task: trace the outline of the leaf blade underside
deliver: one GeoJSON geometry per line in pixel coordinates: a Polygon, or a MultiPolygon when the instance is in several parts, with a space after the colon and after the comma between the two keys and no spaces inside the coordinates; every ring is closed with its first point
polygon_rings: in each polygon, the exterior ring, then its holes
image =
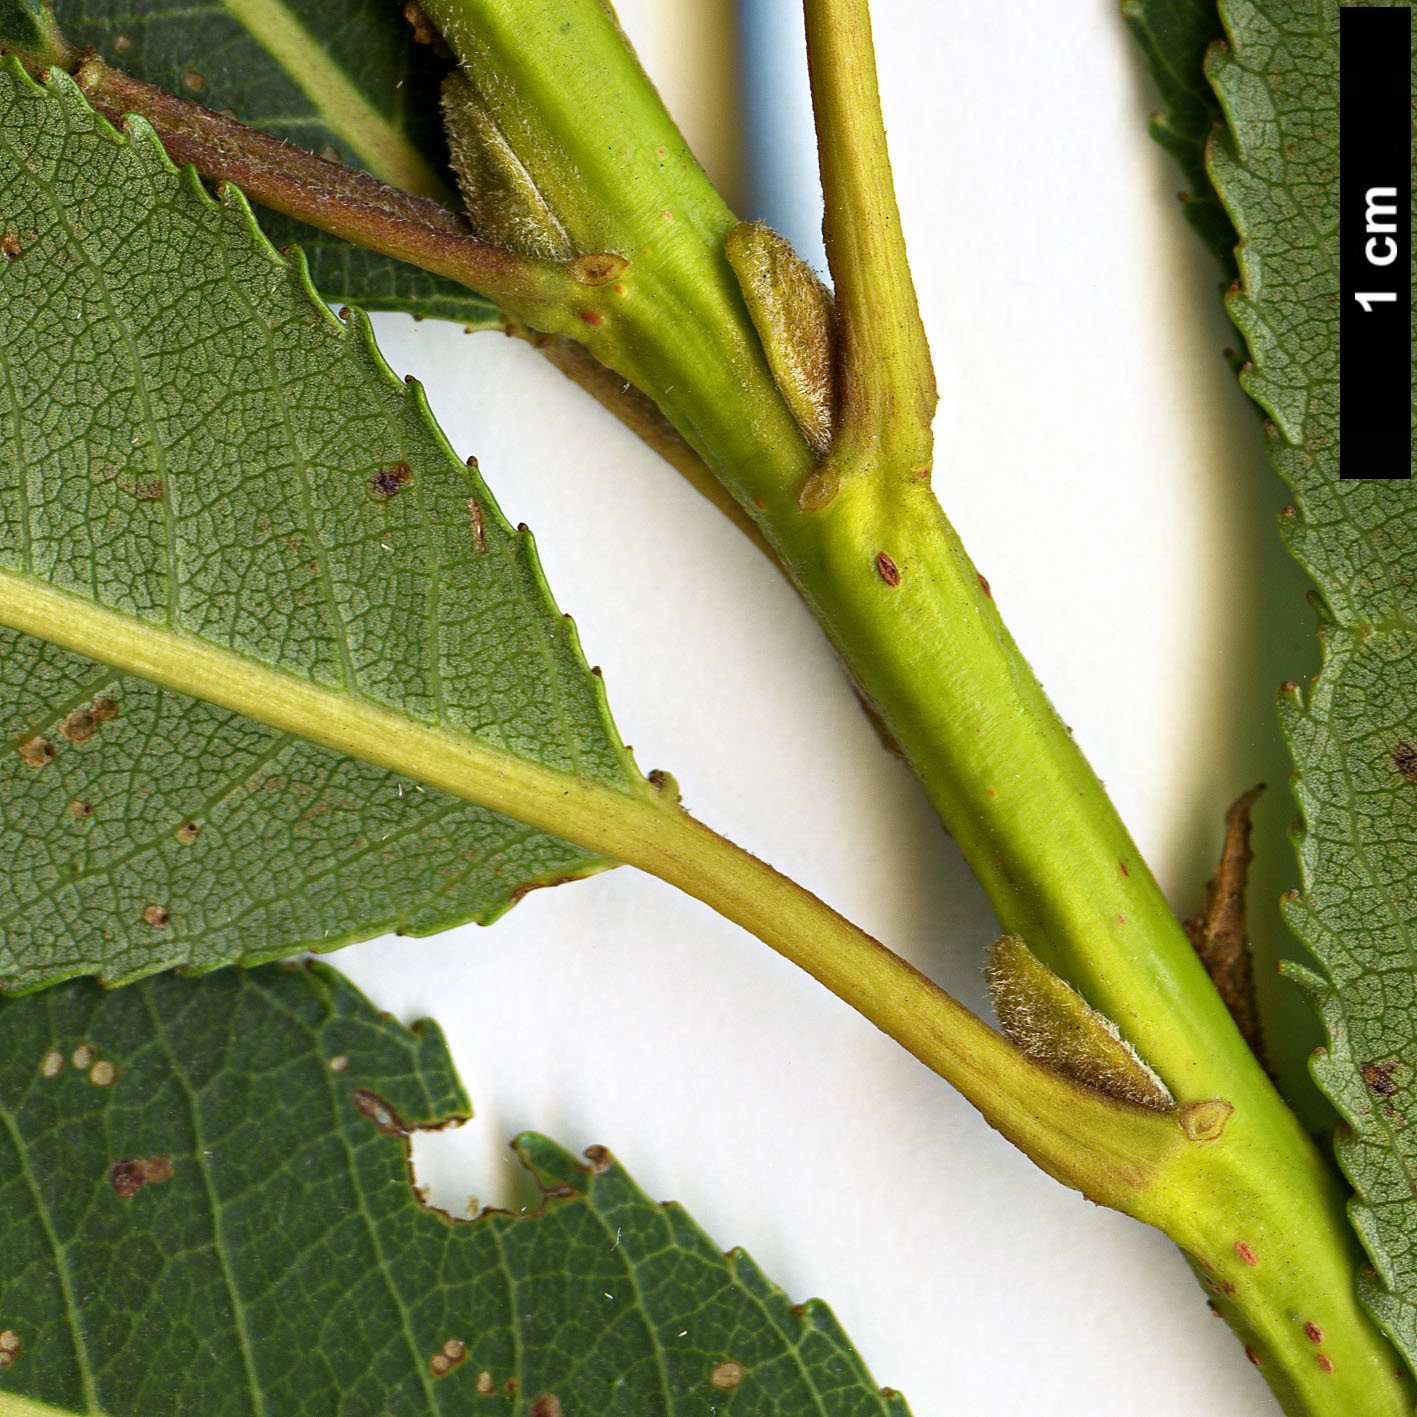
{"type": "Polygon", "coordinates": [[[283,261],[260,236],[239,193],[215,203],[190,173],[176,174],[145,123],[121,137],[94,115],[66,75],[54,73],[45,92],[10,64],[0,79],[0,210],[22,249],[0,265],[0,627],[0,822],[14,848],[0,875],[0,982],[12,991],[91,971],[112,982],[176,965],[195,971],[336,944],[394,927],[420,933],[498,914],[528,885],[585,874],[613,863],[494,811],[522,777],[573,800],[581,792],[622,801],[649,793],[610,723],[599,681],[585,669],[570,622],[555,611],[526,533],[506,526],[475,470],[459,464],[430,420],[419,390],[389,375],[357,311],[344,326],[317,301],[299,260],[283,261]],[[476,805],[436,788],[437,761],[459,755],[488,781],[476,805]],[[355,762],[343,747],[357,729],[379,749],[355,762]],[[223,676],[240,692],[224,700],[210,685],[223,676]]]}
{"type": "Polygon", "coordinates": [[[1161,110],[1154,114],[1148,127],[1152,137],[1174,158],[1186,178],[1187,188],[1182,194],[1184,215],[1219,263],[1226,283],[1236,278],[1234,226],[1217,195],[1206,167],[1205,149],[1212,130],[1222,121],[1220,106],[1203,72],[1206,50],[1223,35],[1214,0],[1122,0],[1122,15],[1142,51],[1163,103],[1161,110]]]}
{"type": "Polygon", "coordinates": [[[1338,1157],[1357,1194],[1349,1211],[1377,1272],[1358,1278],[1367,1307],[1417,1371],[1417,1134],[1404,1125],[1417,1092],[1417,683],[1417,503],[1407,482],[1340,480],[1338,368],[1338,10],[1318,3],[1228,0],[1221,7],[1229,43],[1208,58],[1207,67],[1230,126],[1210,144],[1210,174],[1238,229],[1241,282],[1226,302],[1252,353],[1242,384],[1269,416],[1269,456],[1296,496],[1283,520],[1286,544],[1316,582],[1322,597],[1322,669],[1306,695],[1290,686],[1281,698],[1281,717],[1296,769],[1295,792],[1303,820],[1296,836],[1304,892],[1288,902],[1287,918],[1320,963],[1323,975],[1292,969],[1310,991],[1328,1033],[1328,1047],[1313,1063],[1314,1078],[1346,1118],[1348,1134],[1338,1139],[1338,1157]]]}
{"type": "Polygon", "coordinates": [[[676,1417],[722,1411],[790,1417],[906,1417],[904,1401],[878,1391],[825,1305],[794,1307],[741,1252],[724,1256],[678,1207],[653,1205],[608,1154],[593,1149],[587,1166],[535,1134],[516,1143],[544,1193],[538,1212],[489,1212],[464,1222],[423,1206],[408,1175],[407,1130],[466,1117],[471,1109],[435,1025],[408,1030],[378,1012],[332,969],[268,967],[186,982],[165,976],[115,992],[80,982],[0,1005],[6,1048],[0,1060],[0,1222],[7,1261],[0,1279],[0,1310],[12,1358],[0,1371],[0,1396],[109,1417],[351,1417],[413,1412],[676,1417]]]}
{"type": "MultiPolygon", "coordinates": [[[[317,153],[334,156],[393,185],[459,207],[447,160],[439,106],[439,84],[448,64],[414,39],[414,30],[391,0],[344,0],[334,9],[315,0],[236,0],[176,8],[113,0],[56,0],[58,24],[72,42],[95,47],[107,61],[132,76],[218,110],[231,110],[243,122],[317,153]]],[[[339,239],[276,212],[261,211],[260,224],[275,245],[298,244],[305,251],[316,288],[330,301],[447,319],[478,329],[500,328],[498,309],[462,285],[339,239]]]]}

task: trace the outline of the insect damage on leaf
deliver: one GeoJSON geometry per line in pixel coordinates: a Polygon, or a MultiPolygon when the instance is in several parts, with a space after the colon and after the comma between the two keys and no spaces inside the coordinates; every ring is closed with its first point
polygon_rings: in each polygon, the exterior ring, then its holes
{"type": "Polygon", "coordinates": [[[233,1391],[271,1415],[307,1410],[315,1372],[328,1410],[482,1412],[489,1397],[515,1398],[527,1417],[627,1412],[693,1417],[736,1392],[749,1410],[837,1417],[908,1417],[901,1399],[883,1396],[824,1305],[794,1306],[741,1252],[727,1255],[676,1206],[651,1203],[603,1147],[582,1163],[544,1138],[527,1133],[514,1144],[543,1196],[537,1210],[455,1219],[426,1205],[412,1182],[409,1132],[463,1121],[471,1110],[434,1024],[408,1029],[374,1008],[332,969],[270,966],[185,980],[165,975],[112,991],[82,980],[0,1004],[0,1104],[25,1182],[0,1214],[3,1397],[59,1414],[139,1412],[154,1371],[183,1373],[185,1411],[219,1412],[233,1391]],[[81,1090],[71,1073],[37,1085],[34,1062],[58,1038],[88,1035],[125,1060],[126,1094],[81,1090]],[[83,1393],[76,1384],[76,1347],[106,1354],[83,1393]],[[200,1331],[200,1362],[192,1363],[192,1332],[200,1331]],[[144,1342],[119,1341],[139,1326],[144,1342]]]}

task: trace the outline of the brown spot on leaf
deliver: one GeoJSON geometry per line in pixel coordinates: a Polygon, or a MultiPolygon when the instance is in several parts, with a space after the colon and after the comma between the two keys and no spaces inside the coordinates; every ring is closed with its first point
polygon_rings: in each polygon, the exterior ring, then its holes
{"type": "Polygon", "coordinates": [[[481,1395],[490,1395],[495,1392],[495,1383],[489,1371],[483,1370],[478,1375],[475,1386],[476,1392],[481,1395]]]}
{"type": "Polygon", "coordinates": [[[513,1378],[508,1378],[504,1384],[504,1390],[507,1395],[515,1395],[519,1386],[517,1379],[513,1378]]]}
{"type": "Polygon", "coordinates": [[[154,928],[161,928],[167,926],[170,922],[170,915],[168,910],[165,906],[158,904],[149,904],[143,911],[143,919],[145,923],[154,928]]]}
{"type": "Polygon", "coordinates": [[[527,1417],[563,1417],[563,1409],[556,1394],[542,1393],[535,1399],[528,1410],[527,1417]]]}
{"type": "Polygon", "coordinates": [[[745,1375],[743,1367],[735,1361],[727,1360],[716,1365],[710,1375],[710,1381],[714,1386],[726,1391],[733,1391],[741,1384],[745,1375]]]}
{"type": "Polygon", "coordinates": [[[75,800],[70,807],[70,814],[77,820],[85,820],[91,817],[93,812],[92,804],[83,800],[75,800]]]}
{"type": "Polygon", "coordinates": [[[21,245],[17,236],[11,232],[6,232],[0,238],[0,250],[7,259],[14,260],[21,254],[21,245]]]}
{"type": "Polygon", "coordinates": [[[992,599],[992,594],[990,584],[986,577],[981,573],[976,571],[977,580],[981,589],[986,597],[992,599]]]}
{"type": "Polygon", "coordinates": [[[480,553],[485,553],[487,549],[484,533],[482,510],[477,499],[474,497],[469,499],[468,506],[472,534],[476,550],[480,553]]]}
{"type": "Polygon", "coordinates": [[[1318,1353],[1316,1360],[1319,1367],[1325,1374],[1331,1374],[1334,1370],[1334,1366],[1330,1358],[1322,1353],[1318,1353]]]}
{"type": "Polygon", "coordinates": [[[1303,1327],[1306,1337],[1312,1342],[1316,1344],[1322,1343],[1324,1336],[1322,1329],[1317,1325],[1311,1321],[1305,1323],[1303,1327]]]}
{"type": "Polygon", "coordinates": [[[94,1062],[89,1072],[89,1080],[93,1085],[101,1087],[111,1086],[116,1082],[118,1075],[117,1068],[110,1062],[102,1059],[94,1062]]]}
{"type": "Polygon", "coordinates": [[[1260,1357],[1251,1347],[1247,1346],[1244,1351],[1247,1358],[1255,1367],[1259,1368],[1263,1366],[1260,1357]]]}
{"type": "Polygon", "coordinates": [[[196,822],[186,821],[177,828],[175,834],[178,840],[184,844],[194,841],[200,833],[200,827],[196,822]]]}
{"type": "Polygon", "coordinates": [[[454,1338],[446,1341],[441,1350],[430,1358],[430,1366],[435,1376],[443,1376],[466,1359],[466,1347],[462,1340],[454,1338]]]}
{"type": "Polygon", "coordinates": [[[116,1194],[123,1200],[131,1199],[144,1185],[159,1184],[170,1180],[173,1174],[172,1162],[167,1157],[130,1158],[114,1162],[109,1171],[109,1180],[116,1194]]]}
{"type": "Polygon", "coordinates": [[[200,92],[205,86],[205,77],[197,70],[189,68],[182,70],[181,81],[184,87],[193,93],[200,92]]]}
{"type": "Polygon", "coordinates": [[[60,725],[60,735],[70,742],[79,743],[87,741],[97,731],[98,727],[116,717],[118,710],[116,701],[106,696],[99,696],[87,707],[73,710],[60,725]]]}
{"type": "Polygon", "coordinates": [[[407,1129],[395,1109],[373,1090],[358,1088],[351,1095],[356,1109],[373,1123],[381,1134],[402,1136],[407,1134],[407,1129]]]}
{"type": "Polygon", "coordinates": [[[892,588],[899,586],[901,582],[901,572],[891,557],[886,552],[882,551],[877,554],[875,561],[877,572],[886,585],[892,588]]]}
{"type": "Polygon", "coordinates": [[[1239,1258],[1248,1266],[1253,1267],[1258,1264],[1258,1259],[1253,1249],[1243,1241],[1236,1241],[1234,1247],[1235,1251],[1239,1258]]]}
{"type": "Polygon", "coordinates": [[[1398,743],[1391,755],[1392,760],[1395,766],[1404,778],[1410,783],[1417,784],[1417,751],[1406,740],[1398,743]]]}
{"type": "Polygon", "coordinates": [[[20,1336],[12,1329],[7,1329],[0,1333],[0,1352],[12,1354],[18,1353],[22,1348],[23,1342],[20,1336]]]}
{"type": "Polygon", "coordinates": [[[590,325],[595,326],[603,325],[604,317],[600,313],[590,310],[582,310],[578,312],[580,320],[590,325]]]}
{"type": "Polygon", "coordinates": [[[71,1055],[72,1065],[79,1070],[86,1070],[93,1062],[96,1056],[96,1050],[90,1045],[86,1043],[78,1046],[71,1055]]]}
{"type": "Polygon", "coordinates": [[[1396,1093],[1399,1085],[1392,1075],[1400,1064],[1395,1060],[1389,1062],[1364,1064],[1361,1068],[1361,1075],[1365,1084],[1375,1096],[1386,1098],[1396,1093]]]}
{"type": "Polygon", "coordinates": [[[614,252],[595,252],[582,254],[570,262],[569,269],[572,278],[582,286],[595,287],[605,285],[619,277],[630,264],[626,258],[614,252]]]}
{"type": "Polygon", "coordinates": [[[349,1064],[349,1059],[347,1055],[341,1054],[331,1059],[329,1064],[330,1070],[338,1073],[342,1073],[348,1070],[349,1064]]]}
{"type": "Polygon", "coordinates": [[[40,1068],[42,1076],[47,1077],[57,1076],[64,1066],[64,1059],[62,1054],[56,1050],[50,1050],[43,1057],[40,1068]]]}
{"type": "Polygon", "coordinates": [[[597,1175],[603,1174],[610,1169],[613,1164],[613,1158],[608,1149],[600,1145],[593,1145],[584,1151],[588,1164],[588,1169],[592,1174],[597,1175]]]}
{"type": "Polygon", "coordinates": [[[22,762],[28,767],[37,768],[45,766],[55,758],[56,751],[52,743],[42,736],[34,736],[20,744],[17,751],[22,762]]]}
{"type": "Polygon", "coordinates": [[[161,500],[164,494],[164,485],[161,478],[152,478],[135,483],[132,489],[132,494],[138,501],[154,501],[161,500]]]}
{"type": "Polygon", "coordinates": [[[387,501],[398,494],[411,477],[411,470],[407,462],[398,462],[378,469],[370,479],[370,489],[376,499],[387,501]]]}

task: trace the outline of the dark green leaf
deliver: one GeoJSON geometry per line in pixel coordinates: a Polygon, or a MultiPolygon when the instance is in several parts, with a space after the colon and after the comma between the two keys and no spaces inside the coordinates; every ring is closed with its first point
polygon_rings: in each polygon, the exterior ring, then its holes
{"type": "Polygon", "coordinates": [[[1207,63],[1231,129],[1211,144],[1211,176],[1238,229],[1241,284],[1228,305],[1249,344],[1253,366],[1242,382],[1271,418],[1269,453],[1296,496],[1284,523],[1290,548],[1313,575],[1324,603],[1323,668],[1309,694],[1286,693],[1283,716],[1297,771],[1296,791],[1304,822],[1298,840],[1304,894],[1291,904],[1290,919],[1322,965],[1322,977],[1303,971],[1328,1030],[1329,1044],[1313,1071],[1353,1131],[1339,1142],[1339,1157],[1357,1193],[1351,1214],[1378,1273],[1362,1284],[1370,1307],[1412,1364],[1417,1358],[1417,1132],[1406,1123],[1417,1099],[1417,559],[1417,500],[1407,482],[1339,480],[1338,354],[1338,10],[1315,0],[1235,0],[1222,6],[1230,43],[1207,63]]]}
{"type": "MultiPolygon", "coordinates": [[[[104,58],[127,73],[218,110],[231,110],[245,123],[370,172],[389,184],[458,206],[449,169],[439,110],[439,84],[448,64],[419,42],[394,0],[342,0],[336,8],[313,0],[265,0],[188,8],[135,3],[131,0],[57,0],[55,10],[63,31],[74,43],[94,45],[104,58]]],[[[307,252],[315,285],[326,299],[453,320],[475,327],[497,327],[497,309],[461,285],[354,246],[276,213],[262,212],[261,225],[275,244],[298,244],[307,252]]]]}
{"type": "Polygon", "coordinates": [[[1221,38],[1222,30],[1214,0],[1123,0],[1122,14],[1142,50],[1162,100],[1162,110],[1151,118],[1150,134],[1179,163],[1188,187],[1182,195],[1185,215],[1220,264],[1227,283],[1236,277],[1234,225],[1217,197],[1206,167],[1205,150],[1211,132],[1221,120],[1220,106],[1204,74],[1204,59],[1209,46],[1221,38]]]}
{"type": "Polygon", "coordinates": [[[556,811],[589,795],[597,813],[653,795],[622,748],[568,623],[549,600],[528,536],[506,526],[475,470],[459,463],[430,421],[420,393],[382,366],[361,315],[342,325],[314,298],[299,260],[284,261],[261,239],[239,194],[215,203],[190,174],[175,173],[144,123],[121,138],[91,112],[67,76],[55,72],[45,93],[9,63],[0,77],[0,211],[21,249],[0,265],[0,620],[0,813],[7,849],[0,881],[0,975],[11,990],[93,970],[114,981],[176,965],[195,970],[336,944],[391,928],[422,932],[498,914],[526,885],[583,874],[610,863],[554,837],[514,821],[531,782],[556,811]],[[444,759],[463,763],[452,779],[437,772],[444,759]]]}
{"type": "Polygon", "coordinates": [[[188,982],[166,977],[112,992],[82,982],[0,1006],[6,1046],[0,1061],[0,1243],[6,1258],[0,1285],[0,1408],[126,1417],[378,1417],[416,1412],[650,1417],[727,1412],[778,1417],[906,1417],[902,1399],[879,1393],[825,1305],[795,1309],[741,1252],[725,1257],[677,1206],[653,1205],[608,1154],[594,1148],[586,1165],[536,1134],[515,1144],[544,1194],[539,1211],[456,1221],[421,1204],[408,1175],[408,1130],[453,1122],[471,1110],[435,1025],[407,1030],[377,1012],[333,970],[275,966],[188,982]]]}

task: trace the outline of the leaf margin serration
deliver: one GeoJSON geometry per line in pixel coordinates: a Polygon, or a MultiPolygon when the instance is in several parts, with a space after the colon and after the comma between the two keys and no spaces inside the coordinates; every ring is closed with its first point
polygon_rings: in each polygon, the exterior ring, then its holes
{"type": "MultiPolygon", "coordinates": [[[[213,194],[190,166],[178,167],[171,161],[152,126],[140,117],[129,116],[119,130],[93,109],[71,77],[56,66],[38,81],[15,56],[4,56],[0,63],[20,88],[34,100],[67,103],[83,113],[100,141],[144,153],[153,170],[174,181],[174,191],[212,213],[221,213],[260,258],[280,270],[285,286],[319,324],[342,339],[349,358],[405,405],[411,417],[477,496],[482,533],[505,532],[544,612],[552,644],[575,661],[581,690],[587,695],[627,782],[640,787],[645,783],[613,723],[603,678],[585,662],[574,620],[560,612],[545,577],[533,537],[526,527],[511,528],[472,464],[464,466],[434,419],[419,381],[401,378],[389,367],[377,345],[370,320],[355,306],[336,317],[315,289],[302,250],[278,251],[267,237],[244,194],[228,183],[213,194]]],[[[230,963],[254,964],[285,956],[299,949],[331,950],[381,931],[381,925],[291,940],[288,944],[203,963],[159,957],[155,963],[125,971],[76,965],[12,986],[0,980],[5,992],[22,993],[93,972],[107,984],[124,983],[160,968],[177,967],[195,974],[230,963]]],[[[388,925],[410,935],[427,935],[467,922],[490,924],[533,888],[584,878],[619,864],[603,855],[564,842],[570,849],[566,861],[543,871],[506,880],[500,901],[489,909],[449,914],[421,927],[396,920],[388,925]]]]}
{"type": "MultiPolygon", "coordinates": [[[[1238,278],[1226,294],[1226,308],[1251,350],[1239,381],[1266,416],[1266,452],[1296,498],[1280,519],[1283,542],[1316,583],[1315,605],[1320,615],[1321,668],[1306,693],[1292,683],[1278,691],[1281,726],[1294,763],[1293,788],[1301,816],[1292,833],[1302,884],[1283,901],[1286,921],[1319,962],[1319,970],[1289,962],[1283,970],[1305,989],[1328,1039],[1311,1060],[1313,1079],[1345,1119],[1335,1143],[1338,1161],[1354,1190],[1349,1216],[1373,1264],[1355,1278],[1365,1306],[1417,1374],[1417,1254],[1407,1219],[1417,1215],[1417,1154],[1401,1155],[1402,1107],[1411,1105],[1417,1048],[1410,1026],[1375,1039],[1361,1027],[1375,1000],[1355,987],[1368,981],[1352,970],[1353,942],[1334,921],[1348,913],[1335,903],[1334,861],[1325,857],[1336,824],[1347,823],[1358,878],[1370,867],[1369,851],[1384,844],[1369,798],[1385,771],[1389,791],[1417,791],[1417,779],[1403,767],[1401,725],[1367,723],[1346,740],[1334,725],[1348,670],[1361,658],[1417,663],[1413,561],[1417,561],[1417,508],[1391,500],[1406,483],[1338,479],[1337,282],[1337,9],[1308,0],[1273,6],[1295,22],[1286,37],[1306,61],[1307,106],[1333,120],[1296,133],[1254,117],[1283,94],[1285,78],[1250,68],[1280,48],[1283,24],[1271,23],[1263,0],[1219,0],[1225,39],[1209,49],[1205,68],[1226,120],[1208,142],[1206,167],[1237,232],[1238,278]],[[1314,238],[1307,262],[1295,259],[1262,215],[1267,186],[1282,186],[1304,222],[1293,227],[1314,238]],[[1301,169],[1299,180],[1280,185],[1264,170],[1277,159],[1301,169]],[[1298,311],[1323,329],[1305,348],[1298,311]],[[1349,802],[1325,788],[1336,775],[1350,784],[1349,802]],[[1396,1226],[1386,1224],[1386,1208],[1397,1204],[1404,1214],[1396,1226]],[[1337,750],[1342,771],[1324,763],[1337,750]]],[[[1394,937],[1410,942],[1417,927],[1417,899],[1404,900],[1373,866],[1368,894],[1391,908],[1394,937]]],[[[1410,695],[1405,706],[1407,735],[1417,743],[1417,696],[1410,695]]],[[[1417,868],[1417,826],[1407,841],[1417,868]]],[[[1408,949],[1406,993],[1416,966],[1408,949]]],[[[1403,1012],[1387,999],[1387,1017],[1403,1012]]]]}

